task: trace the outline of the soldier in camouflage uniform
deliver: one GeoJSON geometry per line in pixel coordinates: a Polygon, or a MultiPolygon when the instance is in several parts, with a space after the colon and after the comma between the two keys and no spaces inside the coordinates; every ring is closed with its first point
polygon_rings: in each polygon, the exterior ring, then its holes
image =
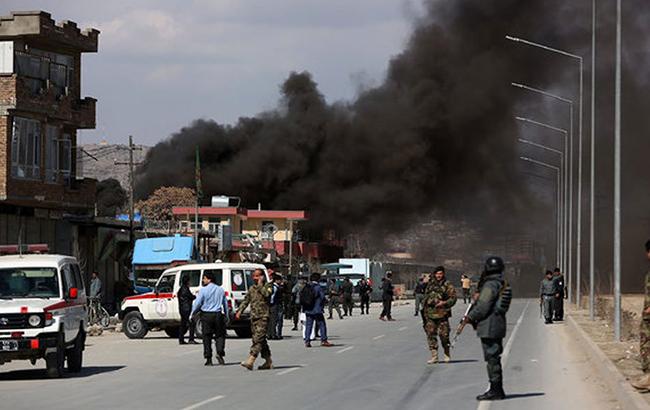
{"type": "MultiPolygon", "coordinates": [[[[642,320],[640,326],[640,355],[641,367],[644,373],[644,375],[631,383],[634,387],[640,390],[646,391],[650,391],[650,270],[645,277],[645,293],[644,306],[642,314],[642,320]]],[[[650,240],[648,240],[645,245],[645,249],[648,260],[650,260],[650,240]]]]}
{"type": "Polygon", "coordinates": [[[341,313],[340,304],[340,288],[337,283],[335,279],[331,279],[328,288],[328,297],[329,301],[328,306],[329,315],[328,319],[332,320],[333,310],[336,310],[340,319],[344,319],[341,313]]]}
{"type": "Polygon", "coordinates": [[[424,306],[423,312],[424,328],[432,355],[431,359],[426,363],[431,364],[438,363],[438,337],[440,338],[444,353],[445,362],[450,362],[450,343],[449,336],[450,332],[449,317],[451,317],[451,309],[456,302],[456,293],[453,285],[445,279],[445,268],[441,266],[435,269],[434,277],[428,283],[426,288],[423,302],[424,306]]]}
{"type": "Polygon", "coordinates": [[[240,364],[250,370],[253,370],[255,360],[259,354],[265,359],[265,363],[259,366],[258,369],[263,370],[272,368],[271,352],[267,342],[267,336],[268,324],[270,313],[270,304],[269,299],[272,292],[272,283],[265,283],[265,275],[263,269],[256,269],[253,273],[252,277],[255,284],[249,288],[244,301],[240,304],[234,319],[239,320],[243,311],[250,305],[251,309],[251,320],[252,344],[249,356],[247,360],[240,364]]]}

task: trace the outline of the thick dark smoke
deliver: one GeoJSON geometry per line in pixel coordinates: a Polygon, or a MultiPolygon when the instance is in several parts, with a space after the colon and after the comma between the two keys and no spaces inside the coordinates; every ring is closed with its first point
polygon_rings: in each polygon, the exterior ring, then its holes
{"type": "MultiPolygon", "coordinates": [[[[383,85],[364,92],[353,102],[327,104],[309,72],[292,73],[282,86],[279,108],[252,118],[241,118],[234,127],[199,119],[153,148],[139,171],[138,196],[143,198],[161,185],[193,186],[195,145],[200,146],[204,192],[242,196],[245,206],[254,207],[261,201],[263,208],[304,208],[312,211],[312,228],[331,227],[343,232],[362,230],[377,232],[407,228],[432,210],[473,222],[486,233],[551,231],[552,197],[547,194],[543,208],[529,191],[529,180],[522,177],[522,169],[538,173],[520,164],[516,138],[530,129],[514,123],[514,114],[524,114],[568,128],[567,111],[510,87],[511,81],[519,81],[578,100],[578,73],[574,61],[504,40],[507,33],[578,53],[585,57],[584,179],[588,181],[589,92],[591,1],[529,0],[427,0],[425,14],[417,22],[405,50],[390,61],[383,85]]],[[[644,76],[648,67],[647,49],[646,0],[625,1],[624,138],[624,181],[645,178],[649,140],[640,130],[650,129],[648,110],[649,85],[644,76]]],[[[614,1],[600,2],[597,84],[598,222],[598,264],[605,283],[611,264],[611,198],[613,98],[612,56],[614,1]]],[[[640,268],[642,236],[648,236],[650,200],[649,190],[626,184],[624,202],[624,241],[631,280],[640,268]]],[[[583,213],[583,279],[586,275],[587,215],[583,213]]],[[[547,135],[529,134],[548,144],[558,145],[558,141],[547,135]]]]}
{"type": "Polygon", "coordinates": [[[476,215],[489,220],[515,213],[530,206],[516,170],[515,130],[512,91],[508,85],[519,71],[531,70],[536,63],[520,59],[503,37],[508,33],[526,27],[544,16],[546,8],[528,1],[427,1],[427,15],[418,21],[405,51],[390,61],[386,80],[380,87],[366,91],[351,103],[327,104],[318,90],[315,81],[308,72],[292,73],[281,88],[282,96],[279,109],[251,118],[242,118],[234,127],[224,126],[211,121],[198,120],[152,149],[139,171],[138,190],[142,198],[161,185],[193,185],[194,148],[199,145],[202,158],[203,187],[206,192],[240,195],[249,207],[261,202],[265,208],[306,208],[312,212],[314,226],[333,227],[345,232],[360,227],[392,229],[408,227],[410,222],[433,209],[476,215]]]}

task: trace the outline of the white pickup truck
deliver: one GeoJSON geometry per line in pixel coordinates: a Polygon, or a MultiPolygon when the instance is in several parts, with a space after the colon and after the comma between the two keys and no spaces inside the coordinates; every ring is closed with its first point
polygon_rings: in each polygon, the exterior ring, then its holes
{"type": "Polygon", "coordinates": [[[87,320],[86,297],[83,278],[77,261],[73,257],[57,255],[0,256],[0,365],[15,360],[30,360],[33,365],[39,359],[45,359],[48,377],[62,377],[66,360],[68,372],[81,372],[86,332],[87,320]]]}
{"type": "MultiPolygon", "coordinates": [[[[256,269],[262,269],[268,279],[268,273],[264,265],[249,263],[226,263],[219,262],[215,263],[188,264],[167,269],[161,275],[156,284],[153,292],[127,297],[122,303],[119,315],[123,322],[123,331],[128,338],[137,339],[144,338],[151,328],[162,328],[169,337],[177,338],[180,327],[180,315],[177,296],[182,280],[186,276],[190,276],[190,291],[196,295],[201,285],[201,280],[204,272],[209,271],[214,275],[216,283],[224,288],[230,312],[229,328],[234,330],[239,337],[251,337],[250,319],[247,314],[242,315],[241,320],[234,320],[233,313],[243,300],[249,287],[253,285],[252,272],[256,269]]],[[[195,323],[195,334],[199,339],[202,335],[200,320],[195,323]]]]}

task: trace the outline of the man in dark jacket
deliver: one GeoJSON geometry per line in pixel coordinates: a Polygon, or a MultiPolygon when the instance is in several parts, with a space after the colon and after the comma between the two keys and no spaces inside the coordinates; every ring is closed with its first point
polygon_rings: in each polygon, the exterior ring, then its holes
{"type": "Polygon", "coordinates": [[[486,262],[484,270],[478,288],[479,295],[475,305],[465,319],[465,323],[471,323],[476,327],[477,335],[481,340],[485,360],[487,364],[487,369],[490,385],[489,390],[481,395],[477,396],[477,400],[500,400],[505,398],[503,387],[501,357],[503,350],[502,341],[506,333],[506,321],[505,314],[497,309],[497,304],[501,291],[504,286],[503,272],[505,268],[502,259],[498,257],[489,257],[486,262]]]}
{"type": "Polygon", "coordinates": [[[554,321],[562,321],[564,314],[563,306],[565,290],[564,277],[561,272],[559,268],[555,268],[553,275],[553,279],[556,283],[557,291],[554,297],[553,309],[554,317],[554,321]]]}
{"type": "Polygon", "coordinates": [[[364,307],[365,309],[365,313],[369,315],[370,296],[372,292],[372,288],[368,283],[365,278],[360,280],[358,291],[360,296],[361,306],[361,315],[364,315],[364,307]]]}
{"type": "Polygon", "coordinates": [[[349,277],[346,277],[343,284],[342,284],[341,288],[343,295],[343,304],[344,316],[352,316],[352,310],[354,305],[353,301],[353,297],[354,287],[349,277]]]}
{"type": "Polygon", "coordinates": [[[190,275],[182,276],[181,286],[177,294],[180,315],[181,317],[181,321],[179,333],[179,344],[187,344],[184,340],[184,335],[189,327],[189,338],[188,342],[192,344],[197,344],[194,338],[194,321],[190,320],[192,309],[192,304],[195,298],[189,289],[190,275]]]}
{"type": "Polygon", "coordinates": [[[392,273],[388,272],[382,282],[381,288],[382,290],[382,298],[383,308],[379,319],[383,321],[387,320],[390,321],[395,321],[392,317],[391,312],[393,297],[392,273]]]}
{"type": "Polygon", "coordinates": [[[270,314],[268,326],[267,339],[270,340],[278,340],[282,339],[283,314],[284,292],[283,280],[281,275],[274,272],[272,276],[272,293],[270,299],[270,314]]]}
{"type": "Polygon", "coordinates": [[[311,348],[311,333],[315,322],[318,327],[321,341],[321,346],[328,347],[334,346],[328,341],[327,334],[327,330],[324,315],[325,295],[319,283],[320,277],[320,273],[312,273],[310,277],[310,283],[304,286],[311,288],[313,299],[313,303],[310,307],[303,304],[303,309],[306,315],[305,334],[304,343],[307,348],[311,348]]]}
{"type": "Polygon", "coordinates": [[[423,300],[425,295],[425,291],[427,287],[427,283],[424,282],[424,278],[422,276],[415,288],[414,292],[415,300],[415,311],[414,316],[418,316],[419,313],[423,310],[422,305],[423,300]]]}

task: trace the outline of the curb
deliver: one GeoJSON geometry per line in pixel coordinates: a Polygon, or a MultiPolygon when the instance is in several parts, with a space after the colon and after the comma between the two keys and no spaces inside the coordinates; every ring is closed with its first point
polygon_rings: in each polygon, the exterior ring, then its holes
{"type": "Polygon", "coordinates": [[[585,350],[600,374],[601,377],[611,390],[621,405],[623,409],[638,410],[642,409],[649,410],[650,406],[641,395],[629,383],[619,370],[577,323],[570,315],[567,315],[569,326],[582,340],[582,345],[587,347],[585,350]]]}

